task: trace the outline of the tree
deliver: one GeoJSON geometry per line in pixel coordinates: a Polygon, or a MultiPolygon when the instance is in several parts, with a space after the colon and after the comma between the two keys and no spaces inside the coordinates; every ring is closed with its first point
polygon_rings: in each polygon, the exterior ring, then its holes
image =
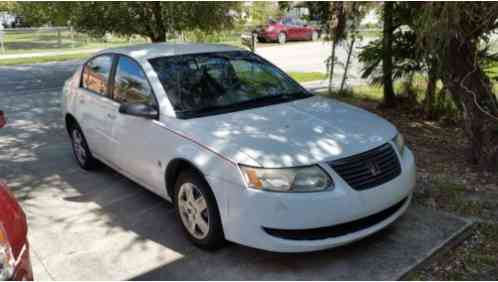
{"type": "MultiPolygon", "coordinates": [[[[437,93],[444,95],[444,91],[437,92],[437,84],[441,77],[440,64],[437,57],[426,51],[428,47],[423,44],[417,44],[417,35],[413,28],[414,28],[413,18],[417,18],[417,14],[421,12],[418,6],[407,3],[394,3],[392,14],[392,33],[391,56],[392,60],[391,77],[391,83],[400,79],[405,79],[409,82],[416,74],[427,74],[427,87],[423,104],[424,111],[427,117],[432,119],[440,116],[446,105],[441,103],[446,97],[436,99],[437,93]]],[[[359,55],[360,62],[364,63],[362,77],[366,78],[370,77],[374,83],[384,85],[384,78],[382,68],[382,62],[385,56],[383,37],[372,41],[365,47],[361,51],[359,55]]],[[[415,97],[411,97],[410,101],[416,101],[415,97]]]]}
{"type": "MultiPolygon", "coordinates": [[[[309,13],[309,18],[310,20],[314,20],[322,22],[322,23],[328,19],[330,10],[330,2],[322,1],[305,1],[305,5],[307,6],[309,13]]],[[[283,2],[279,2],[279,4],[281,3],[283,2]]]]}
{"type": "Polygon", "coordinates": [[[374,5],[364,2],[331,2],[327,5],[321,3],[312,5],[308,3],[308,6],[316,6],[324,8],[328,7],[327,12],[323,11],[320,14],[321,21],[328,39],[332,41],[331,54],[327,60],[327,67],[329,78],[329,92],[332,91],[334,72],[337,61],[336,54],[336,50],[338,45],[349,38],[351,42],[347,43],[347,57],[346,59],[343,77],[341,83],[341,92],[343,89],[348,75],[348,71],[355,42],[358,36],[358,28],[361,20],[374,5]]]}
{"type": "Polygon", "coordinates": [[[374,6],[374,5],[368,3],[352,2],[346,11],[347,35],[349,38],[349,42],[346,43],[347,49],[347,56],[345,64],[344,69],[343,77],[341,82],[340,91],[342,93],[344,89],[346,81],[348,77],[348,73],[351,61],[352,54],[355,47],[355,43],[358,37],[361,39],[358,29],[361,21],[365,16],[374,6]]]}
{"type": "Polygon", "coordinates": [[[183,31],[200,30],[206,32],[211,32],[217,30],[231,28],[236,18],[234,12],[240,12],[241,3],[237,2],[109,2],[22,2],[18,4],[18,12],[23,15],[28,23],[60,25],[70,23],[77,31],[84,32],[97,36],[102,36],[108,32],[126,36],[139,35],[150,38],[151,42],[166,42],[167,34],[178,33],[183,31]]]}
{"type": "Polygon", "coordinates": [[[16,5],[16,3],[12,1],[0,1],[0,12],[9,12],[13,11],[16,5]]]}
{"type": "Polygon", "coordinates": [[[328,23],[326,26],[326,30],[332,43],[331,54],[327,61],[329,76],[329,80],[328,91],[331,92],[332,91],[334,71],[336,60],[336,56],[335,56],[337,45],[346,38],[346,12],[345,5],[349,4],[342,2],[332,2],[329,7],[329,14],[328,23]]]}
{"type": "Polygon", "coordinates": [[[394,2],[385,2],[383,12],[384,23],[383,28],[383,59],[382,63],[383,69],[383,83],[384,105],[388,107],[395,105],[395,96],[393,87],[392,74],[393,65],[392,58],[392,38],[394,29],[393,28],[393,12],[394,2]]]}
{"type": "Polygon", "coordinates": [[[441,63],[443,84],[462,110],[464,128],[470,144],[469,150],[471,159],[482,167],[492,171],[498,170],[498,102],[491,85],[490,80],[482,68],[479,58],[479,47],[483,40],[492,32],[497,29],[498,9],[498,3],[483,2],[465,3],[443,2],[439,3],[428,3],[418,4],[422,11],[418,16],[414,26],[417,30],[420,44],[429,44],[428,52],[437,57],[441,63]]]}
{"type": "Polygon", "coordinates": [[[274,19],[280,16],[286,7],[284,6],[280,7],[281,1],[278,6],[271,2],[261,1],[256,1],[251,3],[253,4],[249,7],[249,12],[251,16],[253,24],[261,25],[266,24],[269,18],[273,18],[274,19]]]}

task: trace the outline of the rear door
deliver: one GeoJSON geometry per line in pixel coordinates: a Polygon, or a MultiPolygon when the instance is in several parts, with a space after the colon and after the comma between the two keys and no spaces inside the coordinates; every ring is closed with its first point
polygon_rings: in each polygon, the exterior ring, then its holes
{"type": "Polygon", "coordinates": [[[118,104],[111,99],[110,80],[113,67],[114,56],[110,54],[95,57],[85,64],[83,68],[81,84],[78,90],[78,114],[78,120],[89,145],[90,149],[95,156],[105,161],[113,162],[114,146],[116,142],[113,138],[113,127],[118,111],[118,104]]]}

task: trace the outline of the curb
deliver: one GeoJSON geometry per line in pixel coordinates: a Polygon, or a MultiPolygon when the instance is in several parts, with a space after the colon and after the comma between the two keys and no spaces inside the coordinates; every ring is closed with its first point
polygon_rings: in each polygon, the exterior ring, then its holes
{"type": "Polygon", "coordinates": [[[453,248],[459,245],[469,237],[472,235],[477,226],[477,222],[475,220],[466,218],[459,217],[446,213],[448,215],[459,218],[467,223],[451,236],[447,239],[435,247],[423,257],[416,262],[413,266],[409,267],[403,271],[401,273],[396,279],[396,281],[404,281],[408,280],[409,276],[415,272],[424,268],[439,260],[453,248]]]}

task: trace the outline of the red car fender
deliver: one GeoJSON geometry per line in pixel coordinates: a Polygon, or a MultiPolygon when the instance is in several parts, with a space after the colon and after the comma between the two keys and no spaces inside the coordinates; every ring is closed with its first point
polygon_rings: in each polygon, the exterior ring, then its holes
{"type": "Polygon", "coordinates": [[[10,244],[14,255],[17,258],[25,244],[27,243],[27,224],[26,217],[22,209],[14,197],[10,192],[7,187],[5,183],[0,180],[0,222],[3,226],[7,235],[10,244]]]}
{"type": "Polygon", "coordinates": [[[3,128],[4,127],[6,123],[6,119],[3,111],[0,111],[0,128],[3,128]]]}
{"type": "MultiPolygon", "coordinates": [[[[16,269],[15,270],[13,280],[22,280],[29,281],[33,280],[33,275],[29,251],[29,244],[27,238],[27,222],[25,214],[14,196],[10,191],[4,181],[0,179],[0,226],[5,234],[8,242],[12,250],[13,255],[16,261],[15,264],[16,269]]],[[[0,111],[0,128],[4,127],[6,123],[6,119],[3,111],[0,111]]]]}

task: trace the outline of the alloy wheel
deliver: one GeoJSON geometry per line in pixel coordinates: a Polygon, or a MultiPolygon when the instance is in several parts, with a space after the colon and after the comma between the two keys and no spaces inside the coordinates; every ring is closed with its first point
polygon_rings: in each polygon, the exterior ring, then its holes
{"type": "Polygon", "coordinates": [[[85,164],[85,163],[87,159],[87,155],[86,150],[83,144],[84,142],[83,138],[81,134],[78,130],[74,129],[72,134],[73,138],[72,137],[74,153],[77,159],[80,164],[85,164]]]}
{"type": "Polygon", "coordinates": [[[182,184],[178,192],[178,207],[181,219],[188,232],[195,238],[201,240],[207,236],[209,232],[209,216],[206,199],[198,187],[189,182],[182,184]]]}

